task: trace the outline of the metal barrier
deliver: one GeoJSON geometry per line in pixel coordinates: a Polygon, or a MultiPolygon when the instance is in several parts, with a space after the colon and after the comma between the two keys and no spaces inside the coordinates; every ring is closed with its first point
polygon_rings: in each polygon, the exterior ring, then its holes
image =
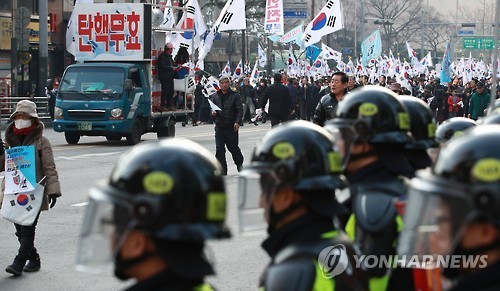
{"type": "Polygon", "coordinates": [[[22,100],[30,100],[36,103],[37,107],[37,111],[40,120],[44,123],[46,127],[51,126],[52,122],[49,114],[48,105],[48,100],[47,96],[33,97],[16,97],[4,96],[0,98],[0,130],[4,130],[9,123],[9,118],[11,114],[15,111],[15,107],[18,102],[22,100]]]}

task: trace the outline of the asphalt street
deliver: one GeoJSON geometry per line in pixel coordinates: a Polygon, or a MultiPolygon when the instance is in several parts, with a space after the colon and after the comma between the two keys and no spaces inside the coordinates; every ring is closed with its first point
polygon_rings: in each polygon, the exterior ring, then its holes
{"type": "MultiPolygon", "coordinates": [[[[12,263],[18,248],[14,225],[0,217],[0,290],[121,290],[130,285],[132,281],[122,282],[113,276],[111,268],[107,273],[91,274],[78,272],[75,268],[75,260],[79,233],[87,200],[88,190],[98,182],[107,178],[120,155],[131,147],[123,139],[118,142],[109,142],[103,137],[82,137],[77,145],[66,145],[63,134],[54,132],[51,128],[46,128],[45,133],[52,143],[63,194],[54,208],[41,214],[37,228],[35,244],[41,256],[42,269],[35,273],[25,273],[20,277],[13,277],[4,271],[6,266],[12,263]]],[[[219,290],[257,290],[259,277],[269,259],[260,247],[265,235],[244,237],[238,233],[237,206],[237,170],[228,151],[228,175],[225,179],[228,196],[228,213],[227,222],[233,233],[233,237],[229,240],[210,242],[207,248],[208,254],[213,260],[217,274],[207,280],[219,290]]],[[[199,143],[215,154],[214,129],[213,125],[187,126],[183,128],[179,122],[176,126],[176,137],[186,138],[199,143]]],[[[249,161],[254,144],[270,129],[270,123],[257,125],[247,124],[240,129],[240,146],[245,158],[245,164],[249,161]]],[[[143,134],[143,141],[157,140],[155,133],[143,134]]]]}

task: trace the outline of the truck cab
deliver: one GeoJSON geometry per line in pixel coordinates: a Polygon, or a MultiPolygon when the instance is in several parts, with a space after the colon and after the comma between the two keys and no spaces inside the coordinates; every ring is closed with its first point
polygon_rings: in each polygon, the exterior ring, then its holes
{"type": "Polygon", "coordinates": [[[77,144],[81,135],[104,136],[109,140],[119,140],[125,136],[129,144],[135,144],[140,141],[141,136],[147,129],[151,114],[151,88],[147,73],[147,63],[136,62],[132,63],[103,63],[88,63],[71,65],[66,70],[62,78],[56,102],[54,126],[54,130],[58,132],[64,132],[66,140],[69,144],[77,144]]]}

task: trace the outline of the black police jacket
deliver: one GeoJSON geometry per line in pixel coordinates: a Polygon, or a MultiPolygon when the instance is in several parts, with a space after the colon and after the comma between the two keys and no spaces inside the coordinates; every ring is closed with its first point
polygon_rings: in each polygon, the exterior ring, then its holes
{"type": "Polygon", "coordinates": [[[241,96],[236,92],[230,89],[225,95],[220,90],[210,98],[222,111],[217,111],[215,122],[216,127],[233,127],[235,122],[236,123],[242,124],[242,116],[243,112],[242,101],[241,96]]]}
{"type": "Polygon", "coordinates": [[[465,274],[457,280],[453,286],[449,291],[464,291],[469,290],[484,291],[493,291],[500,290],[500,262],[497,262],[483,269],[478,270],[478,272],[467,274],[465,274]]]}
{"type": "Polygon", "coordinates": [[[324,126],[324,123],[328,120],[335,118],[336,114],[336,110],[339,102],[336,97],[331,94],[327,94],[322,97],[318,103],[315,110],[313,118],[313,122],[321,126],[324,126]]]}
{"type": "MultiPolygon", "coordinates": [[[[343,232],[335,230],[331,221],[312,214],[306,214],[275,231],[263,242],[262,247],[271,257],[271,262],[266,268],[261,278],[260,285],[265,290],[323,290],[328,291],[328,280],[334,280],[334,290],[368,290],[367,278],[362,270],[356,267],[354,258],[355,250],[352,244],[343,232]],[[342,245],[348,260],[348,263],[345,270],[331,279],[325,279],[319,283],[316,279],[319,275],[322,279],[324,274],[317,274],[319,265],[318,256],[325,248],[338,246],[342,245]]],[[[335,266],[323,266],[327,269],[335,266]]]]}
{"type": "Polygon", "coordinates": [[[168,269],[154,276],[143,281],[138,282],[134,285],[125,290],[128,291],[166,291],[173,290],[171,291],[186,290],[214,290],[211,286],[203,282],[203,279],[189,279],[180,277],[175,274],[168,269]]]}
{"type": "MultiPolygon", "coordinates": [[[[352,216],[346,227],[346,231],[349,235],[354,237],[354,243],[361,251],[363,255],[387,256],[396,254],[395,246],[399,236],[400,221],[394,202],[406,199],[409,180],[389,169],[383,162],[379,160],[357,171],[346,176],[350,184],[349,188],[342,191],[348,191],[350,199],[345,204],[352,212],[352,216]]],[[[397,268],[392,270],[386,290],[413,290],[414,283],[411,269],[403,269],[397,268]]],[[[370,268],[368,272],[370,277],[377,278],[387,276],[387,270],[384,266],[380,268],[370,268]]]]}

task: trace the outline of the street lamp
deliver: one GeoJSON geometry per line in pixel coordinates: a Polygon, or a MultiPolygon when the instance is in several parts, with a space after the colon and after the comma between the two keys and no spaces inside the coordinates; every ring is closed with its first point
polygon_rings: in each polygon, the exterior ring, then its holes
{"type": "Polygon", "coordinates": [[[396,54],[399,55],[399,43],[398,42],[394,42],[393,45],[396,45],[396,54]]]}

